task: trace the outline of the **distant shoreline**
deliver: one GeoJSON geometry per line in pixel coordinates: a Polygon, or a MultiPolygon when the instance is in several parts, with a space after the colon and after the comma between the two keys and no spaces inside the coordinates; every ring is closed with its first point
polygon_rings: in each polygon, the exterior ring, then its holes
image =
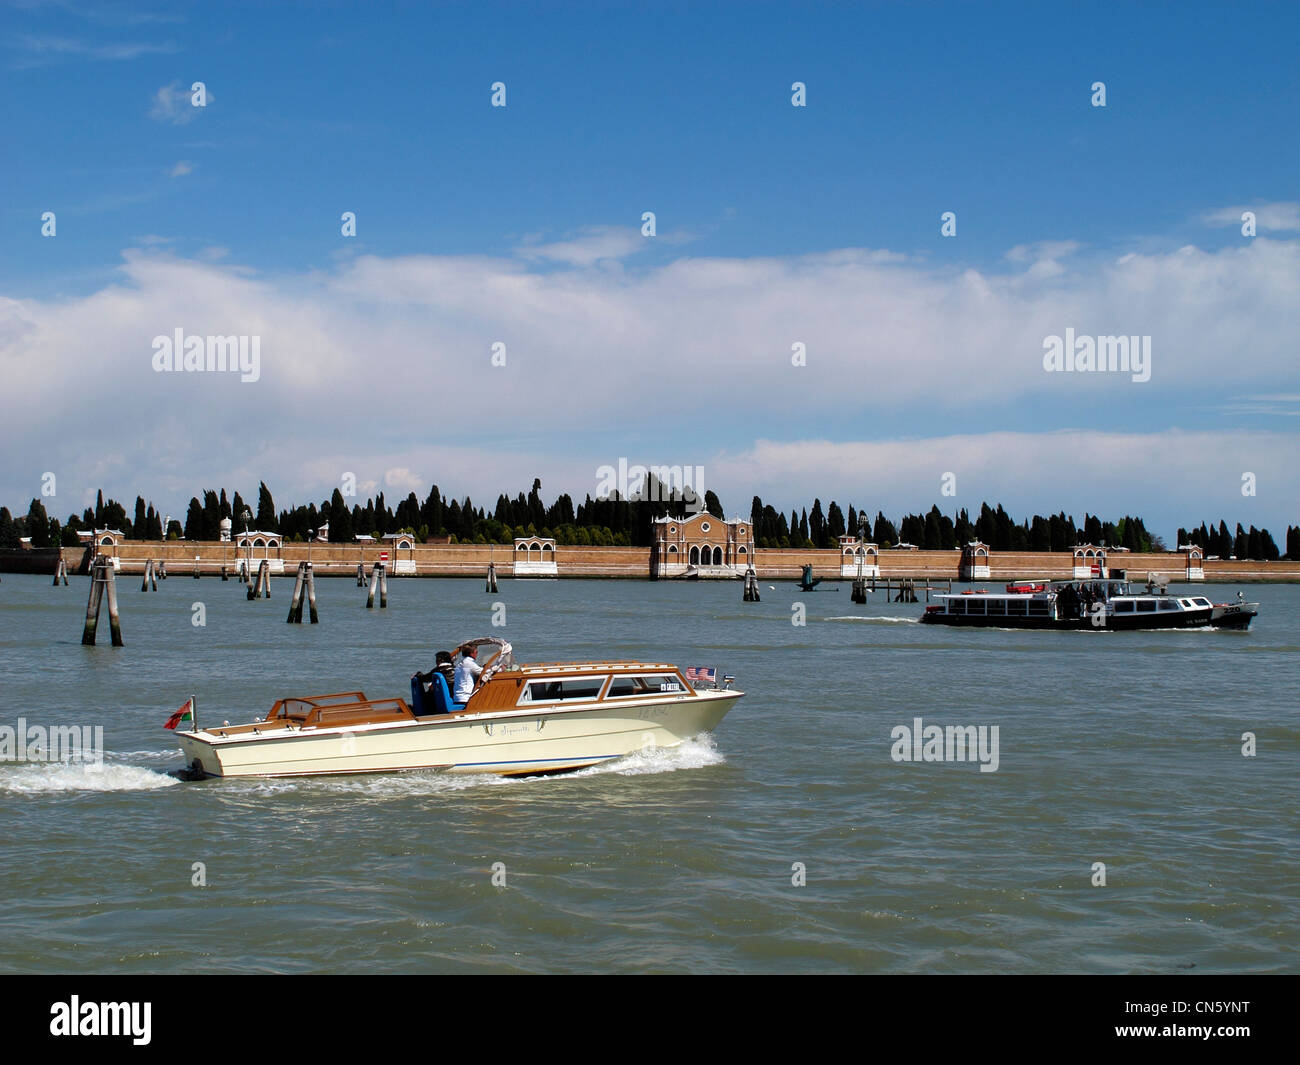
{"type": "MultiPolygon", "coordinates": [[[[556,545],[553,570],[540,572],[537,563],[515,565],[515,553],[509,545],[424,543],[397,550],[370,543],[287,543],[251,551],[254,573],[264,558],[273,576],[292,576],[299,562],[310,560],[317,577],[355,578],[359,565],[367,576],[383,555],[389,577],[484,578],[491,563],[499,579],[652,579],[652,548],[556,545]]],[[[962,551],[881,550],[877,582],[1001,583],[1013,580],[1083,579],[1070,552],[989,551],[987,573],[968,578],[962,573],[962,551]]],[[[202,577],[219,577],[224,566],[229,579],[237,579],[242,565],[247,565],[249,552],[230,543],[210,541],[125,541],[97,549],[112,559],[119,575],[141,576],[148,561],[163,562],[170,577],[192,577],[196,566],[202,577]]],[[[752,555],[759,581],[799,579],[806,564],[823,583],[849,583],[857,572],[838,549],[757,549],[752,555]]],[[[1195,583],[1300,583],[1300,561],[1205,560],[1195,583]]],[[[1189,581],[1186,555],[1176,552],[1142,554],[1114,552],[1107,559],[1111,571],[1124,570],[1130,580],[1141,582],[1151,573],[1169,581],[1189,581]]],[[[0,550],[0,573],[54,574],[60,552],[52,549],[0,550]]],[[[85,573],[91,553],[89,547],[62,548],[61,555],[70,574],[85,573]]],[[[699,576],[699,580],[741,579],[744,567],[718,567],[699,576]]]]}

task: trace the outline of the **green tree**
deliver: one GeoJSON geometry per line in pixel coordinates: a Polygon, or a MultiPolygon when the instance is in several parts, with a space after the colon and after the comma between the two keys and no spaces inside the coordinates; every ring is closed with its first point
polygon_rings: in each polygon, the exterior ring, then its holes
{"type": "Polygon", "coordinates": [[[26,520],[26,535],[31,538],[31,547],[36,548],[48,548],[50,544],[50,523],[44,507],[40,500],[34,498],[31,502],[26,520]]]}
{"type": "Polygon", "coordinates": [[[254,525],[259,531],[274,532],[279,532],[280,530],[273,500],[269,490],[264,482],[260,482],[258,505],[254,525]]]}

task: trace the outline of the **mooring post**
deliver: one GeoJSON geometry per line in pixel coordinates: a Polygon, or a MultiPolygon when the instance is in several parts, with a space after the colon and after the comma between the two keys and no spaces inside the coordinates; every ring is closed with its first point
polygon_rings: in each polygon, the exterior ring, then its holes
{"type": "Polygon", "coordinates": [[[378,586],[380,563],[375,563],[371,572],[367,588],[367,596],[366,609],[372,609],[374,605],[374,598],[378,586]]]}
{"type": "MultiPolygon", "coordinates": [[[[315,584],[314,581],[314,570],[311,563],[307,563],[306,577],[310,619],[310,624],[318,624],[318,615],[315,584]]],[[[298,617],[301,618],[301,612],[298,617]]]]}
{"type": "Polygon", "coordinates": [[[166,563],[164,559],[159,563],[158,572],[158,577],[163,580],[167,579],[166,563]]]}
{"type": "Polygon", "coordinates": [[[760,602],[759,590],[757,582],[756,572],[751,564],[747,569],[745,579],[743,597],[743,601],[748,602],[760,602]]]}
{"type": "Polygon", "coordinates": [[[68,586],[66,562],[60,553],[56,565],[54,574],[53,585],[57,587],[62,579],[63,585],[68,586]]]}
{"type": "Polygon", "coordinates": [[[356,587],[365,587],[366,579],[364,567],[364,562],[359,562],[357,567],[356,580],[356,587]]]}
{"type": "Polygon", "coordinates": [[[301,623],[302,615],[302,598],[305,580],[305,562],[300,562],[297,569],[296,577],[287,617],[287,623],[301,623]]]}
{"type": "Polygon", "coordinates": [[[223,582],[228,581],[228,568],[226,564],[221,565],[221,579],[223,582]]]}
{"type": "Polygon", "coordinates": [[[386,610],[387,602],[388,587],[387,576],[387,568],[385,563],[380,563],[379,570],[380,608],[386,610]]]}
{"type": "Polygon", "coordinates": [[[123,644],[116,592],[115,572],[111,564],[104,565],[105,581],[109,615],[112,646],[120,648],[123,644]]]}
{"type": "Polygon", "coordinates": [[[490,562],[488,567],[485,591],[490,594],[497,593],[498,589],[497,578],[494,563],[490,562]]]}
{"type": "Polygon", "coordinates": [[[101,565],[97,559],[90,569],[91,580],[82,639],[82,645],[94,646],[95,642],[97,625],[103,592],[101,565]]]}
{"type": "Polygon", "coordinates": [[[258,583],[259,581],[259,595],[263,596],[269,600],[271,598],[270,593],[270,575],[269,560],[263,559],[259,566],[258,583]]]}

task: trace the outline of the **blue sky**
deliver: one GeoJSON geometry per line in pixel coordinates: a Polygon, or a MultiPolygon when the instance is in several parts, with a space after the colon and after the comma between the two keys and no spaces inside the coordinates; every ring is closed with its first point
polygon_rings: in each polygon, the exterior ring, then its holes
{"type": "Polygon", "coordinates": [[[1206,517],[1300,523],[1294,472],[1298,237],[1296,5],[398,5],[103,5],[19,2],[0,7],[4,166],[0,176],[0,346],[6,378],[44,378],[43,385],[4,390],[0,495],[11,507],[35,495],[41,472],[62,464],[67,494],[151,491],[174,510],[199,486],[270,480],[280,502],[326,498],[346,469],[394,494],[405,478],[490,498],[542,476],[548,491],[592,492],[596,466],[615,461],[697,464],[736,511],[755,490],[786,509],[816,493],[891,511],[1001,499],[1021,511],[1138,509],[1166,527],[1206,517]],[[149,339],[179,326],[218,334],[263,332],[268,371],[255,386],[151,374],[149,339]],[[1152,381],[1043,374],[1042,337],[1071,327],[1080,333],[1152,335],[1152,381]],[[306,374],[319,384],[330,434],[296,431],[310,462],[262,440],[306,374]],[[491,417],[425,419],[409,396],[431,396],[449,384],[494,398],[491,417]],[[80,382],[95,367],[115,381],[113,408],[89,428],[80,382]],[[392,391],[383,418],[360,418],[351,399],[378,373],[392,391]],[[493,377],[480,354],[498,339],[517,355],[493,377]],[[1095,458],[1071,475],[1065,429],[1095,458]],[[26,408],[42,386],[58,397],[38,422],[26,408]],[[193,446],[177,449],[171,418],[182,405],[193,446]],[[1238,472],[1259,467],[1259,497],[1241,497],[1238,472]],[[959,470],[956,500],[937,497],[940,473],[959,470]],[[1260,234],[1246,239],[1236,218],[1257,209],[1260,234]],[[940,214],[957,212],[957,237],[940,237],[940,214]],[[342,211],[357,212],[357,237],[339,235],[342,211]],[[188,106],[194,80],[206,83],[208,107],[188,106]],[[794,341],[808,343],[808,366],[789,365],[794,341]],[[41,236],[40,214],[57,212],[57,237],[41,236]],[[806,82],[808,107],[791,107],[792,82],[806,82]],[[656,212],[657,236],[640,236],[641,212],[656,212]],[[1091,107],[1092,82],[1106,82],[1107,107],[1091,107]],[[489,106],[494,81],[506,83],[507,107],[489,106]]]}

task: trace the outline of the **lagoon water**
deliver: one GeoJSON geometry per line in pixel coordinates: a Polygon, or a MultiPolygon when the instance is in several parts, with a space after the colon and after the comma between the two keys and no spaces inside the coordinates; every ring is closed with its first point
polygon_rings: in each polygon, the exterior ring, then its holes
{"type": "MultiPolygon", "coordinates": [[[[79,646],[88,578],[54,589],[47,577],[5,575],[0,586],[0,725],[104,725],[104,766],[0,763],[0,972],[1089,972],[1296,972],[1300,945],[1300,586],[1248,586],[1263,611],[1250,632],[1042,633],[943,630],[915,624],[924,604],[850,603],[848,583],[801,594],[791,582],[763,581],[761,604],[742,604],[740,583],[504,580],[494,596],[477,580],[392,580],[389,609],[367,611],[354,581],[320,580],[320,625],[285,625],[291,581],[275,580],[271,601],[248,602],[239,583],[174,575],[153,594],[119,579],[125,648],[111,649],[104,617],[97,648],[79,646]],[[710,738],[569,776],[510,781],[429,773],[299,780],[177,782],[180,750],[160,725],[193,692],[202,723],[258,717],[280,696],[362,688],[371,696],[407,694],[412,671],[430,666],[433,651],[474,635],[506,635],[521,661],[622,657],[716,666],[748,694],[710,738]],[[999,766],[891,760],[891,730],[919,718],[935,724],[999,726],[999,766]],[[506,628],[491,628],[493,602],[506,604],[506,628]],[[1257,735],[1257,755],[1242,756],[1242,733],[1257,735]],[[791,625],[793,603],[806,604],[807,625],[791,625]],[[505,886],[493,886],[493,864],[504,863],[505,886]],[[1105,886],[1094,886],[1096,862],[1105,863],[1105,886]],[[191,624],[200,601],[207,625],[191,624]],[[207,886],[192,885],[201,861],[207,886]]],[[[1237,589],[1206,586],[1217,601],[1237,589]]]]}

